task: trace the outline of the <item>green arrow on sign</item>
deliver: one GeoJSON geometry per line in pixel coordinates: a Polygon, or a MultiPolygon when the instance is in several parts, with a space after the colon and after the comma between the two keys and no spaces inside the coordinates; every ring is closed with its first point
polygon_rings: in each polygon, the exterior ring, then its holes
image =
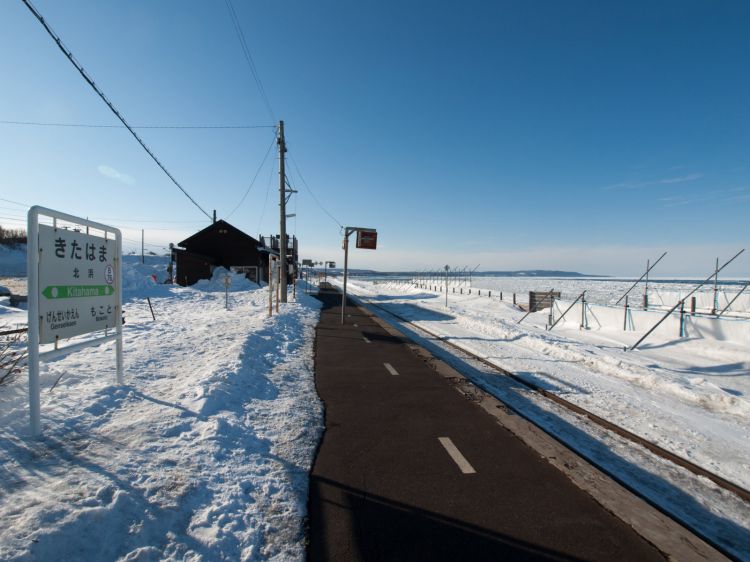
{"type": "Polygon", "coordinates": [[[106,285],[59,285],[57,286],[48,286],[42,291],[42,295],[49,299],[79,298],[86,297],[92,297],[109,296],[114,294],[115,290],[112,286],[106,285]]]}

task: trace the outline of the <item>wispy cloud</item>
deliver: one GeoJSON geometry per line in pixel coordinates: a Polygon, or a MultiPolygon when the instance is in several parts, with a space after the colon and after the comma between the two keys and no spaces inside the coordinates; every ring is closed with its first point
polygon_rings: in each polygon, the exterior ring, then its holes
{"type": "Polygon", "coordinates": [[[696,173],[686,175],[638,182],[624,182],[603,187],[604,190],[623,190],[638,189],[653,186],[668,185],[694,181],[703,177],[702,174],[696,173]]]}
{"type": "Polygon", "coordinates": [[[135,183],[135,179],[131,176],[123,173],[109,166],[103,164],[98,166],[99,173],[107,177],[114,179],[123,183],[127,185],[132,185],[135,183]]]}
{"type": "Polygon", "coordinates": [[[750,200],[750,194],[747,187],[738,187],[728,189],[716,190],[696,195],[692,197],[677,196],[671,197],[664,197],[657,199],[667,208],[688,205],[715,202],[737,201],[742,202],[750,200]]]}

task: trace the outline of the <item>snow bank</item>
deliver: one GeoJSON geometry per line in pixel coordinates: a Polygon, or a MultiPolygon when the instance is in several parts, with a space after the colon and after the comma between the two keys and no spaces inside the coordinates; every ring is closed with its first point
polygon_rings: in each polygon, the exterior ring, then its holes
{"type": "Polygon", "coordinates": [[[167,268],[169,263],[169,257],[155,256],[145,256],[145,263],[141,263],[141,256],[136,256],[128,255],[123,257],[122,277],[123,291],[125,298],[129,294],[134,295],[140,293],[144,295],[157,286],[163,284],[168,278],[167,268]]]}
{"type": "Polygon", "coordinates": [[[228,277],[230,281],[228,292],[244,291],[258,289],[259,285],[247,279],[244,273],[240,273],[232,272],[223,267],[216,267],[213,271],[211,279],[209,280],[202,279],[195,283],[192,287],[199,290],[213,292],[224,292],[228,289],[224,280],[228,277]]]}
{"type": "Polygon", "coordinates": [[[223,294],[192,288],[150,285],[142,280],[147,268],[125,262],[128,321],[124,328],[125,387],[114,386],[113,344],[86,349],[41,366],[43,440],[29,440],[26,386],[23,376],[0,388],[0,560],[303,560],[308,474],[322,429],[322,407],[315,392],[313,378],[313,336],[319,313],[319,302],[302,294],[270,319],[267,315],[267,290],[233,291],[226,311],[223,294]],[[148,307],[138,305],[150,293],[157,320],[152,321],[148,307]]]}

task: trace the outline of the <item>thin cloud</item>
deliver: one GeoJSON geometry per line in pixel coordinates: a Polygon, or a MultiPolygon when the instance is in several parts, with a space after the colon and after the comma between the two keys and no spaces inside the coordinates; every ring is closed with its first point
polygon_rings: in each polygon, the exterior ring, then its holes
{"type": "Polygon", "coordinates": [[[668,185],[694,181],[703,177],[702,174],[695,173],[687,175],[640,182],[624,182],[617,184],[606,186],[601,189],[608,190],[623,190],[638,189],[651,186],[668,185]]]}
{"type": "Polygon", "coordinates": [[[97,169],[98,169],[99,173],[107,177],[114,179],[123,183],[127,185],[132,185],[135,183],[135,179],[131,176],[127,174],[122,173],[115,169],[109,166],[105,165],[99,165],[97,169]]]}
{"type": "Polygon", "coordinates": [[[721,203],[729,201],[745,201],[750,200],[750,194],[747,187],[738,187],[736,188],[716,190],[708,192],[688,198],[680,196],[670,197],[663,197],[658,199],[666,208],[693,204],[714,203],[721,203]]]}

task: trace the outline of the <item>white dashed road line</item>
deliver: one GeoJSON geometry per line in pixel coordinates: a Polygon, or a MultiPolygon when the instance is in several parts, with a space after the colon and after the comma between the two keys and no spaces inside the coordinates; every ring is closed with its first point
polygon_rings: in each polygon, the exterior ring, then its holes
{"type": "Polygon", "coordinates": [[[399,374],[393,366],[389,363],[384,363],[385,368],[389,371],[390,374],[395,376],[399,374]]]}
{"type": "Polygon", "coordinates": [[[469,463],[453,443],[449,437],[439,437],[438,439],[451,457],[453,461],[457,464],[462,473],[467,474],[472,474],[477,472],[469,463]]]}
{"type": "Polygon", "coordinates": [[[366,344],[367,343],[371,343],[371,342],[366,336],[362,336],[362,337],[366,344]]]}

